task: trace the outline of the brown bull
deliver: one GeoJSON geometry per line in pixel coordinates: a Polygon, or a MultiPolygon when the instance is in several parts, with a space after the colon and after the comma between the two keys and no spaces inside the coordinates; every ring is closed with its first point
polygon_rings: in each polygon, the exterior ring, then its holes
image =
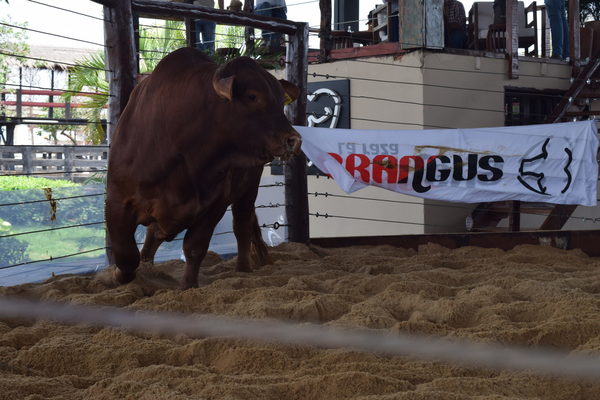
{"type": "Polygon", "coordinates": [[[197,287],[199,266],[206,254],[214,228],[231,204],[238,249],[237,270],[250,271],[250,251],[253,244],[259,265],[267,263],[268,254],[257,223],[254,206],[263,166],[277,156],[287,158],[299,151],[301,140],[283,113],[284,98],[295,99],[299,93],[298,88],[285,80],[278,81],[250,58],[240,57],[220,67],[198,50],[185,47],[167,55],[158,65],[153,73],[136,87],[119,121],[112,141],[108,169],[106,214],[107,226],[116,265],[116,278],[121,284],[133,280],[141,257],[133,237],[138,224],[149,226],[141,255],[143,261],[152,261],[160,244],[171,239],[187,228],[183,244],[186,264],[183,288],[197,287]]]}

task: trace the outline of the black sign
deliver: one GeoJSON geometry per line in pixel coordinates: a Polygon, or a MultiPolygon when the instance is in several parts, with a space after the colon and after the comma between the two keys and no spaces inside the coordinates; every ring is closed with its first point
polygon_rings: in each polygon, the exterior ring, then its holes
{"type": "MultiPolygon", "coordinates": [[[[350,129],[350,80],[336,80],[334,81],[314,82],[308,83],[307,92],[307,126],[312,127],[339,128],[350,129]]],[[[283,170],[282,164],[278,161],[271,162],[271,174],[276,175],[283,175],[283,170]]],[[[324,175],[318,168],[309,162],[307,174],[312,175],[324,175]]]]}

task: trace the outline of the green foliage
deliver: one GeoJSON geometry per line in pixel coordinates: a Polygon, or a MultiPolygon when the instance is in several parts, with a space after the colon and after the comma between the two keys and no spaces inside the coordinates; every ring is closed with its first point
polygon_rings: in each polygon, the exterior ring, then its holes
{"type": "Polygon", "coordinates": [[[583,23],[593,20],[600,20],[600,0],[580,0],[580,22],[583,23]]]}
{"type": "MultiPolygon", "coordinates": [[[[0,48],[3,52],[12,54],[23,55],[27,55],[29,51],[29,47],[27,43],[27,36],[26,31],[5,25],[0,25],[0,48]]],[[[0,84],[5,83],[4,79],[9,70],[9,66],[7,62],[9,57],[3,54],[0,54],[0,84]]],[[[0,22],[11,25],[26,27],[27,23],[18,23],[11,20],[10,17],[0,18],[0,22]]]]}
{"type": "Polygon", "coordinates": [[[0,191],[11,191],[33,189],[55,188],[66,187],[75,187],[80,185],[70,181],[66,180],[42,178],[43,177],[19,176],[0,176],[0,191]]]}
{"type": "MultiPolygon", "coordinates": [[[[101,124],[101,118],[104,107],[108,102],[109,87],[105,77],[106,62],[104,52],[99,52],[91,56],[86,57],[76,62],[78,66],[71,69],[69,75],[70,79],[68,88],[70,92],[63,95],[64,101],[70,101],[75,93],[82,92],[97,93],[86,97],[83,107],[79,109],[80,117],[87,119],[90,123],[85,126],[86,141],[99,145],[105,138],[106,134],[101,124]]],[[[140,27],[140,74],[152,72],[162,57],[166,54],[180,47],[185,44],[185,30],[182,22],[166,20],[164,26],[140,27]]]]}
{"type": "MultiPolygon", "coordinates": [[[[101,226],[97,228],[89,227],[76,227],[72,228],[19,236],[20,240],[28,246],[27,253],[30,260],[39,260],[73,254],[92,249],[104,247],[105,241],[104,228],[101,226]]],[[[103,249],[99,251],[83,254],[79,257],[95,257],[103,253],[103,249]]],[[[31,226],[26,229],[21,229],[21,231],[32,231],[38,229],[44,229],[44,226],[31,226]]],[[[1,238],[0,244],[7,238],[1,238]]]]}

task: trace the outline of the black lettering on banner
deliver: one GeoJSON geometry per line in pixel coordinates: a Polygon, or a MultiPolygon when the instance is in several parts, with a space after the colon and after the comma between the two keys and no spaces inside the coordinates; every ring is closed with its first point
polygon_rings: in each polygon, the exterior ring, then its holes
{"type": "Polygon", "coordinates": [[[429,157],[427,164],[426,177],[427,181],[434,182],[442,182],[447,180],[450,174],[451,168],[437,169],[437,163],[438,159],[442,164],[450,164],[450,158],[444,155],[439,156],[433,156],[429,157]],[[440,174],[439,178],[436,177],[438,170],[440,174]]]}
{"type": "Polygon", "coordinates": [[[478,179],[483,182],[497,181],[501,179],[503,175],[502,169],[494,166],[490,165],[490,161],[496,164],[503,164],[504,162],[503,158],[498,155],[489,155],[487,156],[483,156],[479,161],[479,167],[483,170],[491,172],[491,176],[484,174],[479,174],[478,179]]]}

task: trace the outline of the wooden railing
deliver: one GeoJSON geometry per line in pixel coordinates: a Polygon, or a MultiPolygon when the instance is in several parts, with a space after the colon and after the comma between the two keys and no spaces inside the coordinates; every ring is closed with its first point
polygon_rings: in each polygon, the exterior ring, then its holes
{"type": "Polygon", "coordinates": [[[87,176],[93,173],[106,170],[107,162],[108,146],[25,146],[0,146],[0,169],[3,174],[30,174],[38,176],[43,175],[74,180],[87,176]]]}

